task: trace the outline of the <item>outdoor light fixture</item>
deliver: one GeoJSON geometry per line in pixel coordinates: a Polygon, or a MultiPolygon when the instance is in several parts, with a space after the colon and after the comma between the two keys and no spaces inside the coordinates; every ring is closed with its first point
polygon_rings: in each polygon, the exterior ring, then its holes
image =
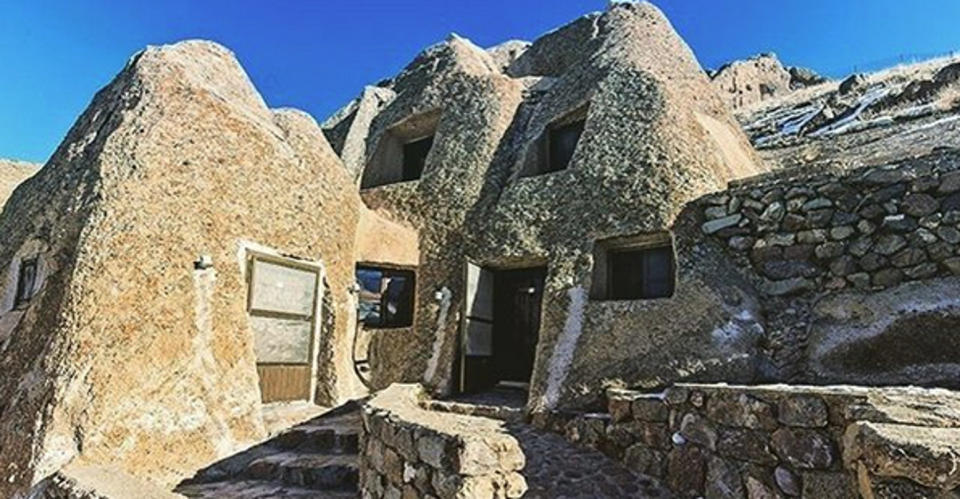
{"type": "Polygon", "coordinates": [[[211,256],[207,255],[200,255],[194,263],[194,268],[197,270],[205,270],[214,267],[213,261],[211,256]]]}

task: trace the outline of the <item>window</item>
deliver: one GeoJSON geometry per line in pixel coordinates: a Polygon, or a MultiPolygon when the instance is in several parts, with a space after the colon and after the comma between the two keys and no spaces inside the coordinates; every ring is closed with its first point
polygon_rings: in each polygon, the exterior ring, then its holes
{"type": "Polygon", "coordinates": [[[648,299],[667,297],[672,296],[674,289],[674,268],[672,247],[657,247],[656,248],[612,250],[608,257],[608,270],[609,298],[615,300],[648,299]]]}
{"type": "Polygon", "coordinates": [[[427,158],[435,141],[442,109],[433,110],[411,115],[379,132],[380,124],[371,124],[371,137],[377,143],[363,170],[361,177],[361,189],[367,189],[396,183],[416,181],[423,175],[427,158]]]}
{"type": "Polygon", "coordinates": [[[635,300],[673,297],[676,277],[676,267],[672,235],[667,232],[616,238],[600,241],[595,245],[593,279],[590,298],[602,300],[635,300]]]}
{"type": "Polygon", "coordinates": [[[547,161],[545,173],[557,171],[567,168],[572,158],[580,137],[584,129],[585,123],[584,119],[552,128],[548,131],[547,146],[547,161]]]}
{"type": "Polygon", "coordinates": [[[422,175],[427,157],[433,145],[433,135],[428,137],[407,143],[403,147],[403,155],[402,180],[406,181],[419,179],[422,175]]]}
{"type": "Polygon", "coordinates": [[[14,308],[20,308],[24,306],[29,302],[33,295],[36,282],[37,272],[37,258],[25,259],[21,261],[14,304],[14,308]]]}
{"type": "Polygon", "coordinates": [[[309,364],[312,346],[319,287],[319,269],[307,263],[296,260],[264,255],[252,255],[249,261],[248,311],[254,336],[254,350],[259,364],[309,364]]]}
{"type": "Polygon", "coordinates": [[[367,326],[383,328],[396,327],[406,327],[412,325],[413,319],[413,307],[415,284],[414,271],[381,268],[362,266],[358,266],[356,270],[356,278],[360,288],[360,292],[358,308],[358,320],[367,326]]]}

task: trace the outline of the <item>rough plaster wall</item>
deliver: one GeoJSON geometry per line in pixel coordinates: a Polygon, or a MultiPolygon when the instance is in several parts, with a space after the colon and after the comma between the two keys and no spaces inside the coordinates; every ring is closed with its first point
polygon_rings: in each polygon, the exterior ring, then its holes
{"type": "MultiPolygon", "coordinates": [[[[18,491],[76,457],[85,462],[117,464],[129,472],[169,485],[203,465],[263,436],[254,356],[245,311],[246,283],[233,261],[241,240],[260,241],[287,254],[325,262],[336,305],[349,307],[347,288],[353,279],[353,245],[359,201],[350,178],[310,117],[294,111],[272,112],[266,108],[232,55],[220,46],[204,42],[187,42],[142,52],[94,102],[46,168],[28,185],[34,197],[3,214],[0,226],[28,227],[3,233],[0,266],[7,267],[21,240],[50,233],[50,253],[58,268],[13,334],[0,362],[9,376],[0,382],[1,399],[14,401],[3,412],[4,427],[0,466],[22,470],[0,486],[7,493],[18,491]],[[193,263],[200,254],[212,256],[217,276],[194,274],[193,263]],[[35,229],[18,219],[41,219],[44,205],[64,215],[35,229]],[[7,427],[33,428],[33,436],[7,427]],[[62,205],[76,199],[81,209],[62,205]]],[[[320,366],[321,403],[334,403],[354,391],[346,355],[347,325],[341,322],[323,342],[320,366]]]]}

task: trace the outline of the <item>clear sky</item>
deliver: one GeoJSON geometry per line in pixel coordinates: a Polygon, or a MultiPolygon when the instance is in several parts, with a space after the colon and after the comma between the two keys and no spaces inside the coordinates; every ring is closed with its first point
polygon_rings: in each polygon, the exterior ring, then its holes
{"type": "MultiPolygon", "coordinates": [[[[45,162],[97,90],[109,82],[134,52],[149,44],[162,44],[190,38],[209,38],[232,48],[271,107],[290,106],[309,111],[319,122],[358,93],[362,86],[395,74],[423,48],[455,32],[485,47],[511,38],[530,39],[586,13],[606,8],[607,0],[361,0],[269,1],[227,0],[102,1],[0,0],[0,157],[45,162]]],[[[960,0],[659,0],[654,2],[665,12],[707,69],[760,52],[775,51],[786,64],[804,65],[836,78],[857,69],[873,69],[897,63],[901,56],[932,56],[960,49],[960,0]]]]}

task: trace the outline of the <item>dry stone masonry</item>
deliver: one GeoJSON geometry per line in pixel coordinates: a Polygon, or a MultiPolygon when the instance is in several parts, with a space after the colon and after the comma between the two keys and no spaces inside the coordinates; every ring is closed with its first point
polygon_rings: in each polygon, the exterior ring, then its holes
{"type": "Polygon", "coordinates": [[[826,387],[772,385],[749,387],[721,385],[678,384],[656,394],[616,389],[608,393],[608,413],[579,415],[537,414],[533,420],[540,426],[564,434],[571,441],[600,450],[636,470],[659,478],[680,497],[733,498],[777,497],[828,498],[883,497],[938,497],[960,484],[960,454],[953,450],[960,435],[960,400],[953,392],[912,389],[870,389],[844,386],[826,387]]]}
{"type": "Polygon", "coordinates": [[[896,164],[832,174],[797,176],[796,172],[739,186],[703,200],[705,222],[702,227],[704,233],[720,239],[763,279],[761,288],[769,297],[851,288],[878,290],[895,286],[905,281],[960,274],[960,259],[957,255],[960,231],[960,155],[944,153],[896,164]]]}
{"type": "Polygon", "coordinates": [[[494,420],[429,411],[419,406],[426,398],[422,388],[414,385],[393,385],[374,397],[364,409],[361,445],[364,451],[361,461],[361,481],[365,498],[417,497],[464,498],[475,497],[521,497],[528,488],[520,471],[524,468],[525,458],[517,440],[502,430],[500,423],[494,420]]]}

